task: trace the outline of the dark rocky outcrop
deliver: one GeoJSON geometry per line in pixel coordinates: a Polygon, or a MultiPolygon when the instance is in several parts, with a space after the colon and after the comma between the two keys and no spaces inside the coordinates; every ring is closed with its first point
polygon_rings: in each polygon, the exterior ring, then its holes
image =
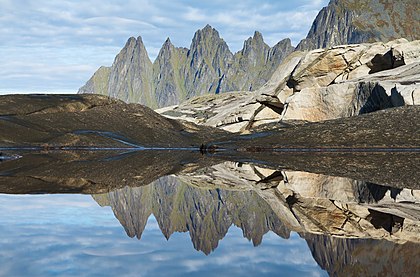
{"type": "Polygon", "coordinates": [[[21,147],[26,146],[52,148],[57,147],[87,147],[92,146],[99,147],[103,146],[112,147],[193,147],[198,148],[202,143],[226,135],[224,131],[209,127],[169,119],[162,116],[145,106],[136,104],[127,104],[119,100],[99,95],[6,95],[0,97],[0,143],[1,147],[21,147]]]}
{"type": "Polygon", "coordinates": [[[255,32],[254,36],[245,41],[243,49],[235,54],[230,51],[228,46],[215,29],[208,25],[196,32],[189,49],[175,47],[168,38],[163,45],[155,61],[151,63],[141,38],[130,38],[125,46],[117,56],[111,67],[101,67],[85,85],[79,89],[79,93],[95,93],[115,97],[129,103],[139,103],[154,108],[178,104],[191,97],[208,93],[215,94],[228,91],[248,91],[257,89],[267,82],[284,57],[293,51],[290,40],[286,39],[281,41],[272,48],[265,44],[262,36],[259,32],[255,32]]]}
{"type": "Polygon", "coordinates": [[[387,42],[399,38],[405,38],[409,40],[416,40],[420,39],[420,25],[419,4],[417,0],[403,0],[399,1],[385,0],[331,0],[328,6],[321,10],[314,21],[307,37],[300,42],[297,47],[298,50],[311,50],[321,48],[327,48],[338,45],[351,44],[370,42],[387,42]]]}

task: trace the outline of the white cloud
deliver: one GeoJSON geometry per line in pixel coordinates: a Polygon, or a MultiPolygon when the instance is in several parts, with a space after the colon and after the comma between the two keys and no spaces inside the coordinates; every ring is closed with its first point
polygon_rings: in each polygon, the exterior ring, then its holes
{"type": "Polygon", "coordinates": [[[102,65],[110,65],[115,56],[124,45],[128,37],[141,35],[153,61],[166,37],[170,37],[176,46],[189,47],[194,32],[208,23],[217,29],[233,51],[238,51],[246,38],[252,35],[255,30],[262,32],[268,44],[272,45],[289,35],[295,44],[307,34],[311,23],[322,6],[326,5],[328,0],[269,1],[245,0],[235,3],[220,0],[202,1],[188,1],[188,4],[181,0],[149,1],[119,1],[115,0],[103,1],[98,0],[76,1],[65,0],[61,1],[33,0],[20,1],[0,0],[0,33],[2,64],[0,64],[0,72],[14,72],[0,76],[0,92],[8,88],[29,91],[36,89],[49,89],[55,90],[70,89],[75,91],[87,81],[94,71],[86,72],[90,68],[95,69],[102,65]],[[41,64],[52,69],[44,69],[34,72],[34,65],[41,64]],[[21,62],[29,66],[19,66],[11,61],[21,62]],[[66,55],[75,50],[78,55],[66,55]],[[41,73],[50,75],[40,79],[41,73]],[[52,84],[48,80],[56,80],[52,84]]]}
{"type": "Polygon", "coordinates": [[[205,16],[205,12],[197,8],[188,7],[186,13],[184,13],[183,18],[184,19],[188,21],[203,22],[204,22],[208,19],[206,15],[205,16]]]}

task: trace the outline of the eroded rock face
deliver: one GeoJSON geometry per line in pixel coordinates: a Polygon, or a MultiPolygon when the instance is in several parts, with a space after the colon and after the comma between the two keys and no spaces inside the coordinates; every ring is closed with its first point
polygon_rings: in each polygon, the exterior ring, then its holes
{"type": "Polygon", "coordinates": [[[259,32],[255,32],[254,36],[245,41],[243,49],[233,55],[226,43],[215,29],[208,25],[195,33],[190,48],[180,48],[173,46],[169,39],[166,40],[153,64],[149,58],[141,38],[130,38],[125,46],[117,56],[111,68],[101,67],[85,85],[79,89],[79,93],[93,93],[102,94],[118,98],[128,103],[140,103],[152,108],[163,107],[178,104],[194,96],[206,94],[217,94],[222,92],[242,90],[249,91],[257,89],[267,82],[284,57],[294,50],[289,39],[284,39],[272,47],[267,46],[259,32]]]}
{"type": "Polygon", "coordinates": [[[321,10],[314,21],[310,30],[306,38],[301,41],[297,47],[298,50],[311,50],[319,48],[327,48],[338,45],[380,41],[385,42],[398,38],[406,38],[410,40],[418,40],[420,32],[420,17],[412,8],[419,6],[416,0],[391,1],[373,0],[331,0],[329,5],[321,10]]]}
{"type": "Polygon", "coordinates": [[[308,53],[296,52],[287,57],[277,69],[270,80],[257,91],[246,93],[231,93],[222,95],[206,96],[192,99],[180,105],[157,111],[166,116],[192,121],[198,124],[203,124],[224,129],[233,132],[245,132],[261,125],[273,122],[320,121],[367,113],[387,108],[408,105],[416,105],[420,103],[419,74],[420,41],[409,41],[403,39],[385,43],[377,43],[339,46],[328,49],[315,50],[308,53]]]}
{"type": "Polygon", "coordinates": [[[107,95],[108,91],[108,82],[110,75],[111,67],[101,66],[87,82],[84,86],[79,89],[79,93],[90,93],[94,91],[98,94],[105,95],[107,95]]]}
{"type": "MultiPolygon", "coordinates": [[[[378,44],[334,47],[329,50],[315,50],[304,57],[289,77],[288,86],[294,91],[285,102],[285,109],[282,114],[282,120],[297,120],[318,121],[355,115],[397,106],[418,104],[418,85],[416,81],[420,72],[419,55],[420,41],[409,42],[401,40],[383,44],[378,44]],[[408,53],[405,59],[403,48],[408,53]]],[[[282,90],[279,94],[291,94],[286,90],[282,90]]]]}
{"type": "MultiPolygon", "coordinates": [[[[116,57],[113,64],[110,69],[109,80],[107,85],[102,83],[98,84],[108,88],[106,95],[122,100],[126,102],[130,99],[135,103],[141,102],[144,103],[148,103],[151,107],[156,106],[156,101],[154,95],[153,87],[150,81],[152,79],[153,73],[152,63],[149,58],[141,37],[136,39],[132,37],[127,42],[125,46],[116,57]]],[[[103,94],[103,91],[98,91],[98,94],[103,94]]]]}

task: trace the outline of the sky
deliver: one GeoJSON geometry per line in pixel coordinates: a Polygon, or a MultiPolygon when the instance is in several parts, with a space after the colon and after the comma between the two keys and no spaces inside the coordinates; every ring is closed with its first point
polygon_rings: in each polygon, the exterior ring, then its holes
{"type": "Polygon", "coordinates": [[[328,4],[329,0],[248,0],[236,1],[214,0],[161,0],[157,1],[147,0],[108,1],[102,0],[62,0],[58,1],[40,0],[0,0],[0,94],[40,92],[51,93],[75,93],[92,75],[100,65],[111,66],[114,59],[129,37],[142,37],[152,62],[157,55],[164,41],[169,37],[175,46],[189,48],[194,32],[208,24],[217,29],[232,51],[236,52],[242,48],[243,42],[257,30],[262,33],[267,44],[271,46],[289,36],[294,46],[306,35],[319,10],[328,4]]]}

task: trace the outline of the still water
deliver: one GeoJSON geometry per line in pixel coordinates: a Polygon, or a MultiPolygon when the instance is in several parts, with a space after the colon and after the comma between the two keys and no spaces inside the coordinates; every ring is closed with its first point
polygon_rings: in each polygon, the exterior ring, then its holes
{"type": "Polygon", "coordinates": [[[188,232],[176,232],[167,240],[162,233],[154,216],[149,216],[146,227],[140,240],[128,237],[120,223],[115,217],[110,207],[100,207],[89,195],[27,195],[19,196],[2,194],[0,198],[0,276],[7,276],[219,276],[225,275],[272,276],[276,275],[289,276],[327,276],[326,272],[321,269],[313,258],[306,242],[297,233],[292,233],[289,239],[283,239],[271,231],[265,234],[261,245],[254,247],[252,242],[245,238],[240,228],[232,226],[214,251],[207,255],[200,251],[195,250],[188,232]]]}
{"type": "Polygon", "coordinates": [[[203,156],[199,153],[178,152],[174,154],[144,151],[139,153],[63,152],[20,153],[19,158],[4,160],[0,163],[0,276],[329,276],[420,276],[420,202],[418,154],[342,155],[277,156],[273,154],[263,156],[239,157],[203,156]],[[299,168],[309,168],[308,172],[299,168]]]}

